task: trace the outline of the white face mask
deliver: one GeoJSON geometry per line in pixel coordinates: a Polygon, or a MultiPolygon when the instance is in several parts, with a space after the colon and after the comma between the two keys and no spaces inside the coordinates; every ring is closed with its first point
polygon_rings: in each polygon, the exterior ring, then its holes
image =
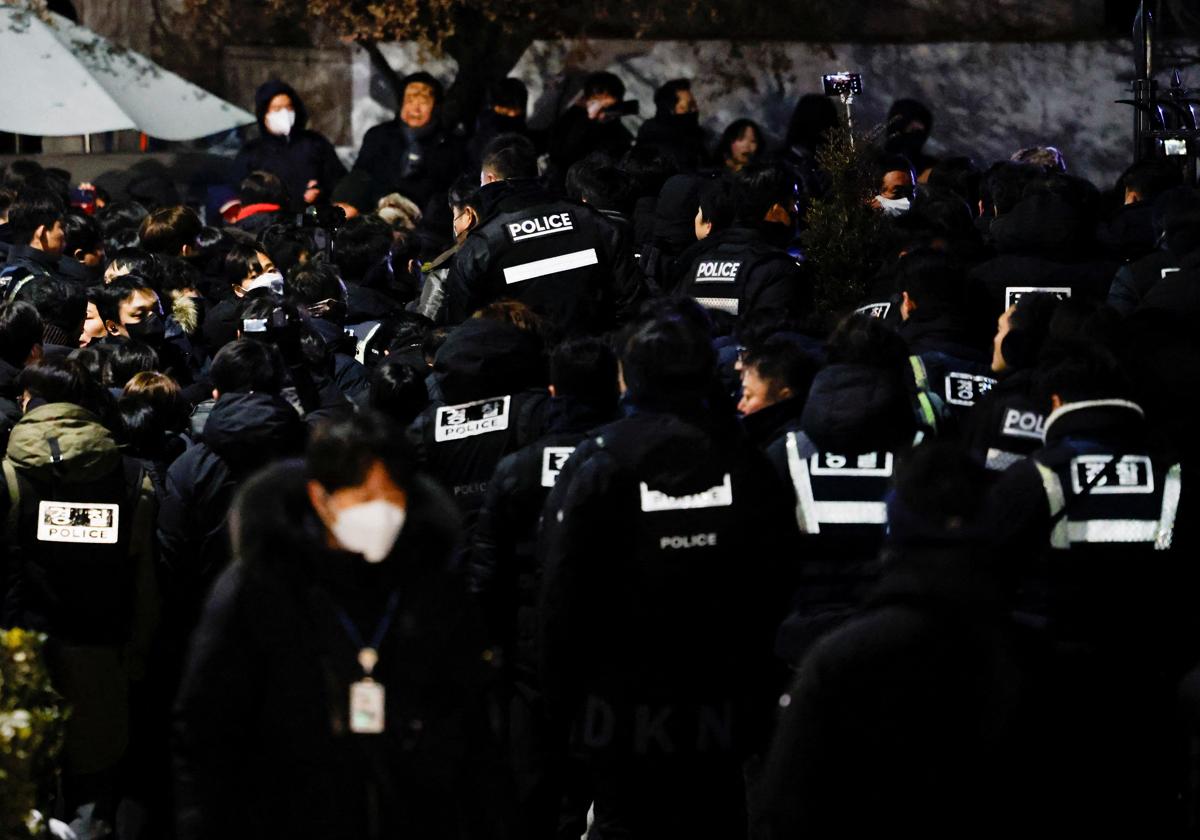
{"type": "Polygon", "coordinates": [[[909,211],[911,207],[911,201],[908,197],[904,197],[896,199],[887,198],[881,195],[875,197],[886,216],[899,216],[909,211]]]}
{"type": "Polygon", "coordinates": [[[276,294],[283,294],[284,288],[284,278],[278,271],[263,273],[253,280],[247,288],[246,286],[246,292],[261,288],[266,288],[276,294]]]}
{"type": "Polygon", "coordinates": [[[288,109],[278,110],[268,112],[264,118],[264,122],[269,132],[275,135],[282,136],[288,136],[295,123],[296,115],[294,110],[288,109]]]}
{"type": "Polygon", "coordinates": [[[341,546],[348,551],[361,554],[369,563],[378,563],[385,559],[391,551],[404,526],[406,519],[406,509],[383,500],[377,500],[346,508],[337,514],[331,528],[333,535],[341,546]]]}

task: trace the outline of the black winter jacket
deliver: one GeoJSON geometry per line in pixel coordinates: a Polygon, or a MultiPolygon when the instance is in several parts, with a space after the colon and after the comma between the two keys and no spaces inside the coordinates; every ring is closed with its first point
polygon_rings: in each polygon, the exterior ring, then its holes
{"type": "Polygon", "coordinates": [[[234,161],[232,175],[235,185],[253,171],[265,171],[277,175],[284,184],[292,209],[301,209],[304,204],[304,194],[310,181],[315,179],[325,201],[346,171],[329,140],[320,134],[307,128],[308,112],[303,100],[291,86],[274,79],[262,85],[256,91],[255,100],[259,137],[244,144],[234,161]],[[291,98],[296,116],[290,135],[281,137],[268,131],[263,121],[271,98],[284,93],[291,98]]]}
{"type": "Polygon", "coordinates": [[[375,199],[396,191],[413,201],[424,208],[433,196],[445,192],[454,181],[467,170],[466,152],[462,143],[438,126],[436,120],[421,130],[412,130],[397,118],[375,126],[366,133],[353,168],[371,176],[375,186],[375,199]]]}
{"type": "Polygon", "coordinates": [[[784,251],[770,245],[760,231],[744,227],[735,227],[709,236],[680,257],[676,265],[681,270],[679,292],[691,296],[707,308],[721,310],[740,317],[757,310],[772,309],[793,317],[808,315],[812,305],[811,292],[794,258],[784,251]],[[685,266],[686,257],[692,258],[685,266]]]}

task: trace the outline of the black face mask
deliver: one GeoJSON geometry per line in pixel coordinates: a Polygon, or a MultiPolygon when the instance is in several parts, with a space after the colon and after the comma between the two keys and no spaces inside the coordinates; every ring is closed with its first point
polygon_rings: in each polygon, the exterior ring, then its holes
{"type": "Polygon", "coordinates": [[[699,113],[694,111],[682,114],[670,114],[669,117],[671,124],[680,130],[685,130],[689,131],[697,128],[699,121],[699,113]]]}
{"type": "Polygon", "coordinates": [[[162,318],[156,314],[151,314],[138,323],[127,324],[126,329],[130,338],[152,346],[157,346],[163,341],[165,334],[165,324],[162,318]]]}

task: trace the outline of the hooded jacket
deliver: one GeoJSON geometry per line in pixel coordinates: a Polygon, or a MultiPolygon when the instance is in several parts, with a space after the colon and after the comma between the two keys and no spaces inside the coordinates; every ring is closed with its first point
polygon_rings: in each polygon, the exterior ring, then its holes
{"type": "Polygon", "coordinates": [[[706,143],[705,134],[698,122],[698,113],[678,114],[668,112],[658,114],[642,123],[637,134],[637,147],[649,146],[656,149],[669,158],[684,172],[696,171],[706,158],[706,143]]]}
{"type": "Polygon", "coordinates": [[[202,440],[177,459],[167,471],[165,492],[158,520],[158,535],[164,564],[170,571],[173,593],[195,605],[196,599],[229,561],[227,515],[235,490],[253,471],[275,459],[292,456],[302,449],[305,436],[303,424],[293,407],[279,397],[263,393],[221,393],[204,426],[202,440]]]}
{"type": "Polygon", "coordinates": [[[421,465],[449,491],[465,517],[468,529],[472,528],[495,467],[503,456],[532,442],[540,433],[549,396],[545,384],[545,364],[537,339],[507,323],[474,318],[455,328],[438,352],[434,366],[442,398],[424,410],[407,431],[421,465]]]}
{"type": "Polygon", "coordinates": [[[759,229],[738,226],[712,234],[681,255],[676,263],[681,284],[677,290],[694,298],[706,308],[724,311],[740,318],[756,310],[774,310],[791,317],[807,315],[812,306],[811,290],[794,258],[785,251],[773,247],[759,229]]]}
{"type": "Polygon", "coordinates": [[[316,180],[326,200],[346,171],[329,140],[322,135],[307,128],[309,114],[302,99],[290,85],[273,79],[260,86],[254,95],[259,137],[245,143],[234,161],[232,173],[235,186],[251,172],[266,171],[276,175],[283,182],[292,207],[297,210],[304,206],[304,194],[310,180],[316,180]],[[286,94],[292,101],[296,117],[290,133],[284,138],[273,134],[266,128],[265,117],[270,101],[279,94],[286,94]]]}
{"type": "Polygon", "coordinates": [[[390,556],[378,564],[328,546],[327,536],[308,499],[304,464],[292,461],[272,466],[247,482],[236,505],[238,558],[218,579],[196,632],[176,708],[175,747],[179,839],[281,836],[319,840],[369,840],[404,836],[443,840],[507,838],[503,811],[496,804],[497,763],[485,721],[482,693],[489,676],[482,630],[450,561],[461,530],[451,501],[427,479],[417,476],[405,486],[407,519],[390,556]],[[349,730],[350,685],[364,678],[346,621],[370,639],[395,596],[395,610],[379,644],[374,678],[385,690],[384,732],[356,735],[349,730]]]}

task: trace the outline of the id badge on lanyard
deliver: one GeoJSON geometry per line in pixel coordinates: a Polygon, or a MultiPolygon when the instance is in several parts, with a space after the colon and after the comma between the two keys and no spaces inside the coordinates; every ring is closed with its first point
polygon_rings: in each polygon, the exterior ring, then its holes
{"type": "Polygon", "coordinates": [[[385,730],[385,718],[386,696],[384,686],[373,679],[372,675],[379,658],[378,649],[384,640],[398,604],[399,596],[398,590],[390,596],[385,612],[369,645],[364,642],[360,633],[345,611],[335,605],[338,617],[351,640],[360,649],[357,658],[364,675],[362,679],[351,684],[349,692],[349,729],[356,734],[382,734],[385,730]]]}

